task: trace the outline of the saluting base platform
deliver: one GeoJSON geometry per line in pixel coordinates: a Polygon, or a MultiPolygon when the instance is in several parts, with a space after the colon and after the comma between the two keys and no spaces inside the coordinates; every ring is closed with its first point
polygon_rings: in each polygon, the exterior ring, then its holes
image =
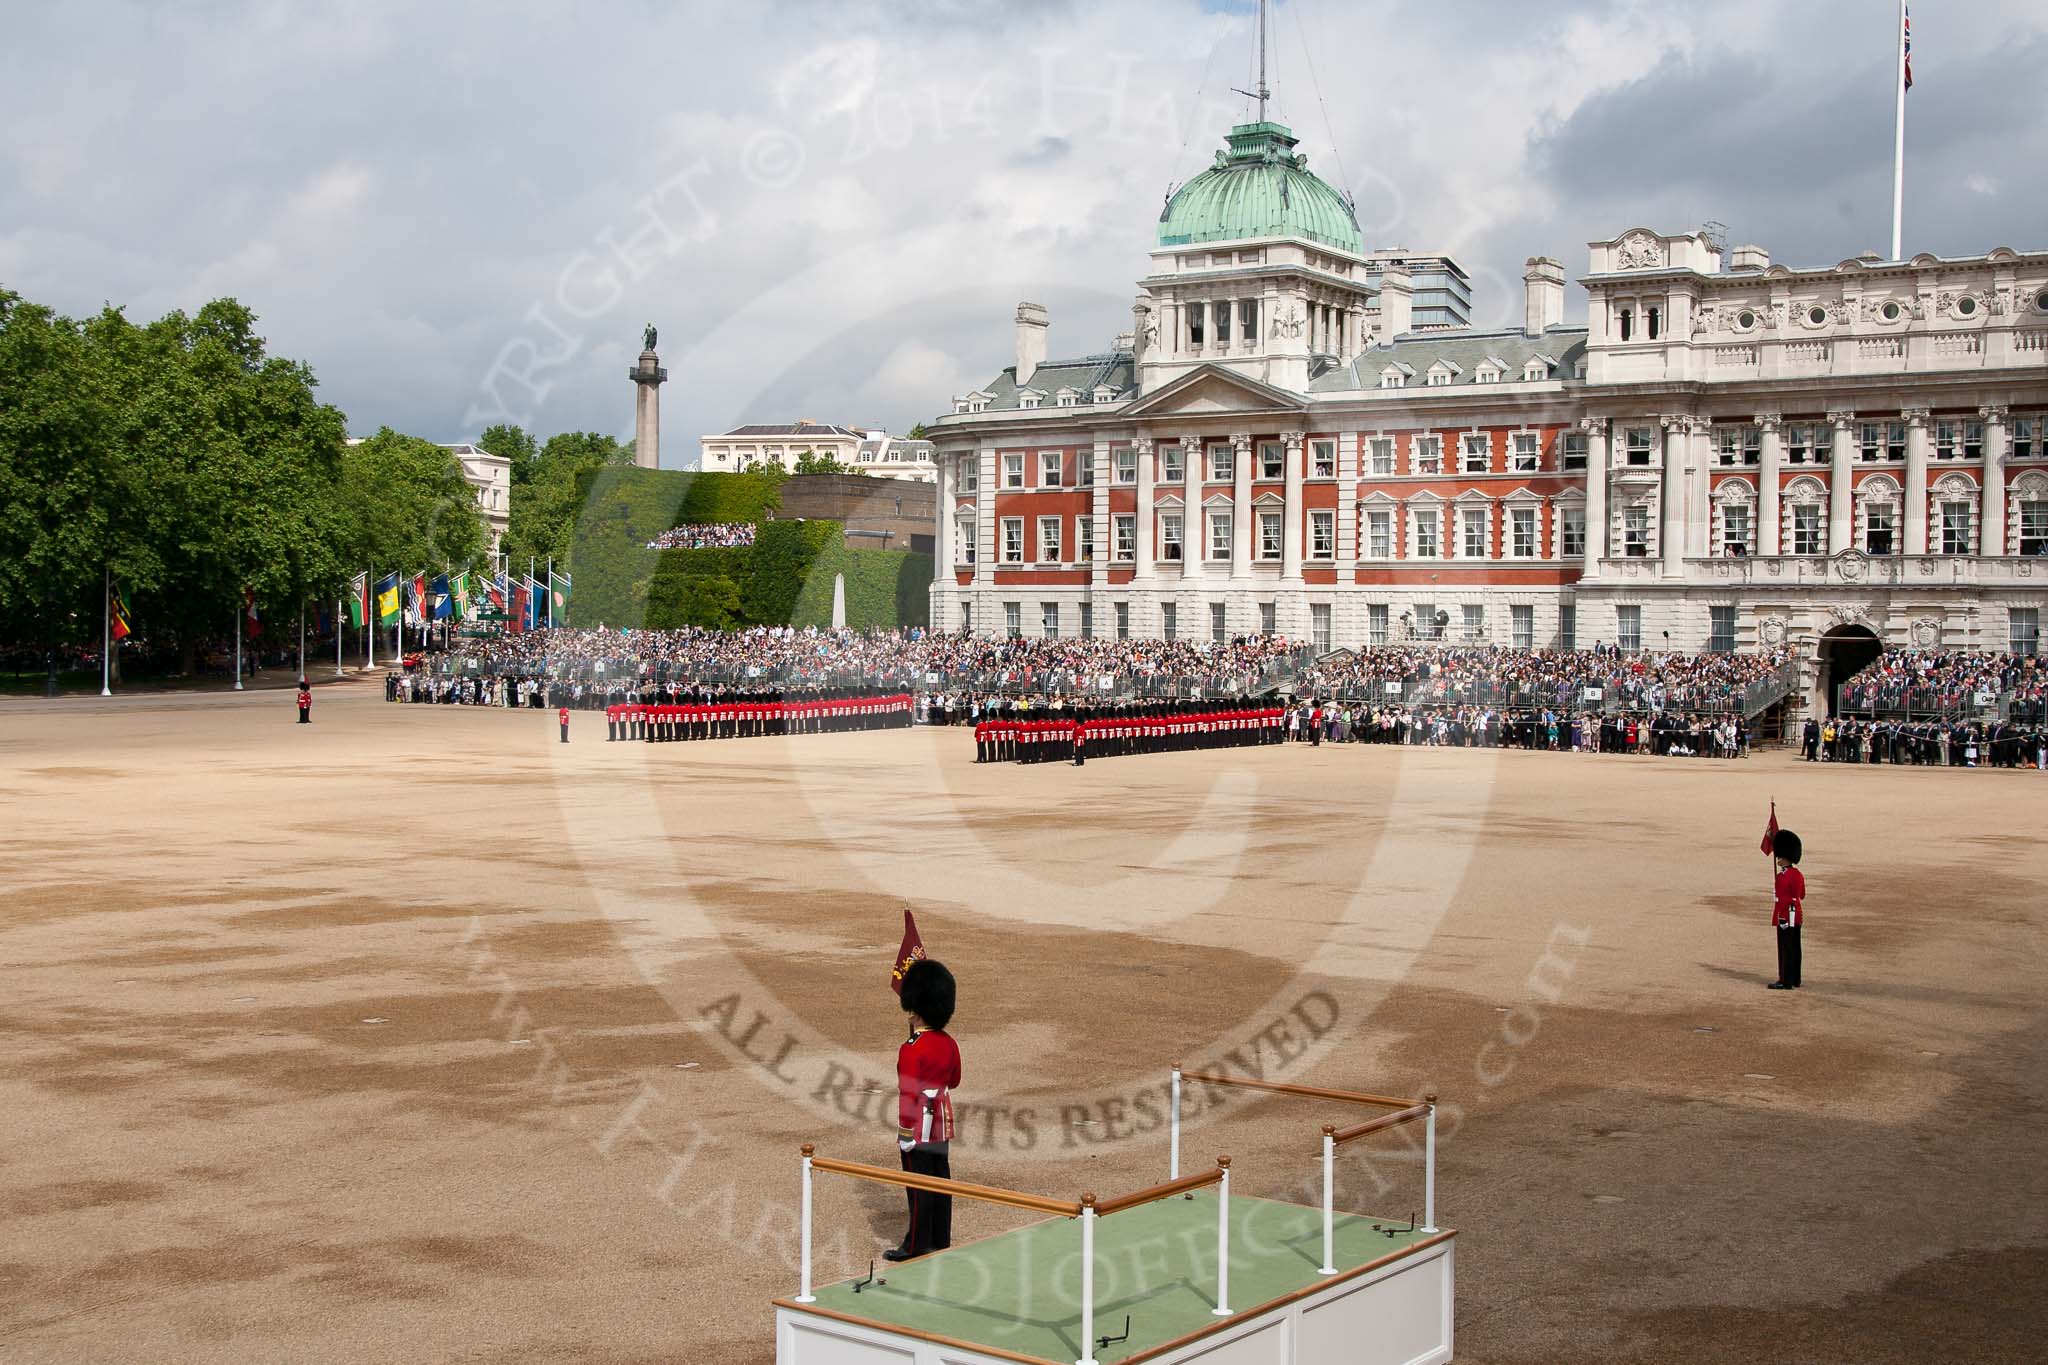
{"type": "Polygon", "coordinates": [[[1324,1214],[1322,1209],[1240,1196],[1228,1200],[1228,1315],[1217,1315],[1219,1190],[1211,1188],[1134,1207],[1102,1220],[1095,1232],[1093,1341],[1083,1340],[1081,1248],[1071,1219],[1053,1219],[903,1263],[876,1262],[874,1279],[855,1292],[853,1281],[815,1288],[815,1303],[776,1299],[777,1365],[1050,1365],[1202,1362],[1206,1365],[1428,1365],[1452,1359],[1453,1231],[1410,1228],[1410,1222],[1340,1214],[1334,1218],[1334,1273],[1324,1273],[1324,1214]]]}

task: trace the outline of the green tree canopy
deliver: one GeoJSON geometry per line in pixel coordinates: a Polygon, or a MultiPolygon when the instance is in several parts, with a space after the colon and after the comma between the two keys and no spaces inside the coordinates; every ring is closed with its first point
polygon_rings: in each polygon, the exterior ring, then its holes
{"type": "Polygon", "coordinates": [[[577,478],[600,468],[631,466],[631,452],[612,437],[594,432],[562,432],[549,438],[533,461],[528,478],[522,483],[515,480],[504,547],[509,562],[522,567],[529,559],[566,561],[570,553],[575,520],[582,507],[577,478]]]}

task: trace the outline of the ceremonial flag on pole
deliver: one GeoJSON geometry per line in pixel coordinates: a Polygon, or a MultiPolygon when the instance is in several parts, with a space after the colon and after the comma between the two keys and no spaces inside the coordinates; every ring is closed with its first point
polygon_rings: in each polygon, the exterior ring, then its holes
{"type": "Polygon", "coordinates": [[[511,605],[506,624],[508,631],[521,632],[528,628],[529,613],[528,592],[524,583],[516,581],[511,586],[511,605]]]}
{"type": "Polygon", "coordinates": [[[448,576],[444,573],[433,578],[430,588],[432,602],[431,617],[436,620],[445,619],[453,614],[453,600],[448,576]]]}
{"type": "Polygon", "coordinates": [[[1768,856],[1774,853],[1774,841],[1780,827],[1775,814],[1775,802],[1772,801],[1767,825],[1761,841],[1761,851],[1768,856]]]}
{"type": "Polygon", "coordinates": [[[426,619],[429,613],[428,585],[425,573],[421,571],[415,575],[412,584],[412,597],[413,609],[417,618],[422,620],[426,619]]]}
{"type": "Polygon", "coordinates": [[[453,579],[451,585],[451,593],[454,617],[458,620],[470,619],[471,613],[471,604],[469,583],[470,571],[464,571],[453,579]]]}
{"type": "Polygon", "coordinates": [[[377,582],[376,607],[379,625],[390,625],[398,619],[401,611],[399,579],[395,573],[377,582]]]}
{"type": "Polygon", "coordinates": [[[112,639],[116,642],[126,639],[132,634],[132,626],[129,608],[122,591],[116,585],[110,595],[110,629],[112,639]]]}
{"type": "Polygon", "coordinates": [[[499,578],[485,580],[485,599],[489,608],[502,614],[506,612],[507,602],[507,586],[502,574],[499,578]]]}
{"type": "Polygon", "coordinates": [[[1911,59],[1910,10],[1902,5],[1902,31],[1901,35],[1902,53],[1903,89],[1910,90],[1913,85],[1911,59]]]}
{"type": "Polygon", "coordinates": [[[360,629],[364,624],[368,615],[368,573],[358,573],[351,579],[346,607],[349,623],[352,627],[360,629]]]}
{"type": "Polygon", "coordinates": [[[259,638],[262,632],[260,616],[253,588],[244,588],[245,610],[245,633],[249,639],[259,638]]]}
{"type": "Polygon", "coordinates": [[[541,583],[529,576],[526,581],[528,619],[526,629],[531,630],[541,629],[545,623],[545,607],[546,601],[541,583]]]}
{"type": "Polygon", "coordinates": [[[907,905],[904,910],[904,934],[892,966],[892,990],[900,997],[904,975],[913,962],[925,959],[927,954],[910,909],[907,905]]]}
{"type": "Polygon", "coordinates": [[[567,622],[567,604],[571,588],[570,576],[566,573],[560,574],[550,571],[549,577],[553,606],[553,615],[558,622],[567,622]]]}

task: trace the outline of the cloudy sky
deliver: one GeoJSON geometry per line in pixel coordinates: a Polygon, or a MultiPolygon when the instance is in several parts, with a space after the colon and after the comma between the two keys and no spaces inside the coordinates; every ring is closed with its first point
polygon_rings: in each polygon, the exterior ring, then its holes
{"type": "MultiPolygon", "coordinates": [[[[231,294],[257,310],[274,351],[306,359],[359,433],[387,425],[442,441],[468,438],[493,421],[632,434],[630,367],[645,321],[662,329],[665,465],[693,464],[697,434],[745,421],[808,419],[905,428],[1010,363],[1010,315],[1020,297],[1049,304],[1055,356],[1101,351],[1123,329],[1165,190],[1199,171],[1244,108],[1252,58],[1250,0],[832,0],[345,3],[100,3],[1,7],[0,284],[74,314],[111,301],[141,319],[231,294]]],[[[1716,218],[1788,264],[1826,264],[1889,243],[1894,4],[1887,0],[1428,0],[1279,0],[1272,84],[1316,171],[1355,192],[1369,243],[1455,252],[1474,273],[1480,323],[1518,318],[1521,262],[1548,253],[1583,271],[1586,242],[1639,224],[1679,232],[1716,218]]],[[[2038,90],[2048,63],[2048,10],[2036,0],[1923,0],[1914,8],[1916,85],[1909,99],[1907,252],[2048,248],[2048,128],[2038,90]]]]}

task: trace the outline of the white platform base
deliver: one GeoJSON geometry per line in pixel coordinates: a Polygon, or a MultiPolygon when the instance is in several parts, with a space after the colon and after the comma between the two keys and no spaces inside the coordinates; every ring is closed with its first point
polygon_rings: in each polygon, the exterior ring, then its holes
{"type": "MultiPolygon", "coordinates": [[[[1453,1357],[1454,1243],[1448,1239],[1392,1263],[1306,1291],[1296,1298],[1226,1319],[1204,1334],[1126,1357],[1114,1345],[1101,1353],[1102,1365],[1141,1361],[1149,1365],[1438,1365],[1453,1357]]],[[[877,1324],[862,1323],[783,1302],[777,1305],[777,1365],[1039,1365],[1042,1358],[1009,1353],[877,1324]]]]}

